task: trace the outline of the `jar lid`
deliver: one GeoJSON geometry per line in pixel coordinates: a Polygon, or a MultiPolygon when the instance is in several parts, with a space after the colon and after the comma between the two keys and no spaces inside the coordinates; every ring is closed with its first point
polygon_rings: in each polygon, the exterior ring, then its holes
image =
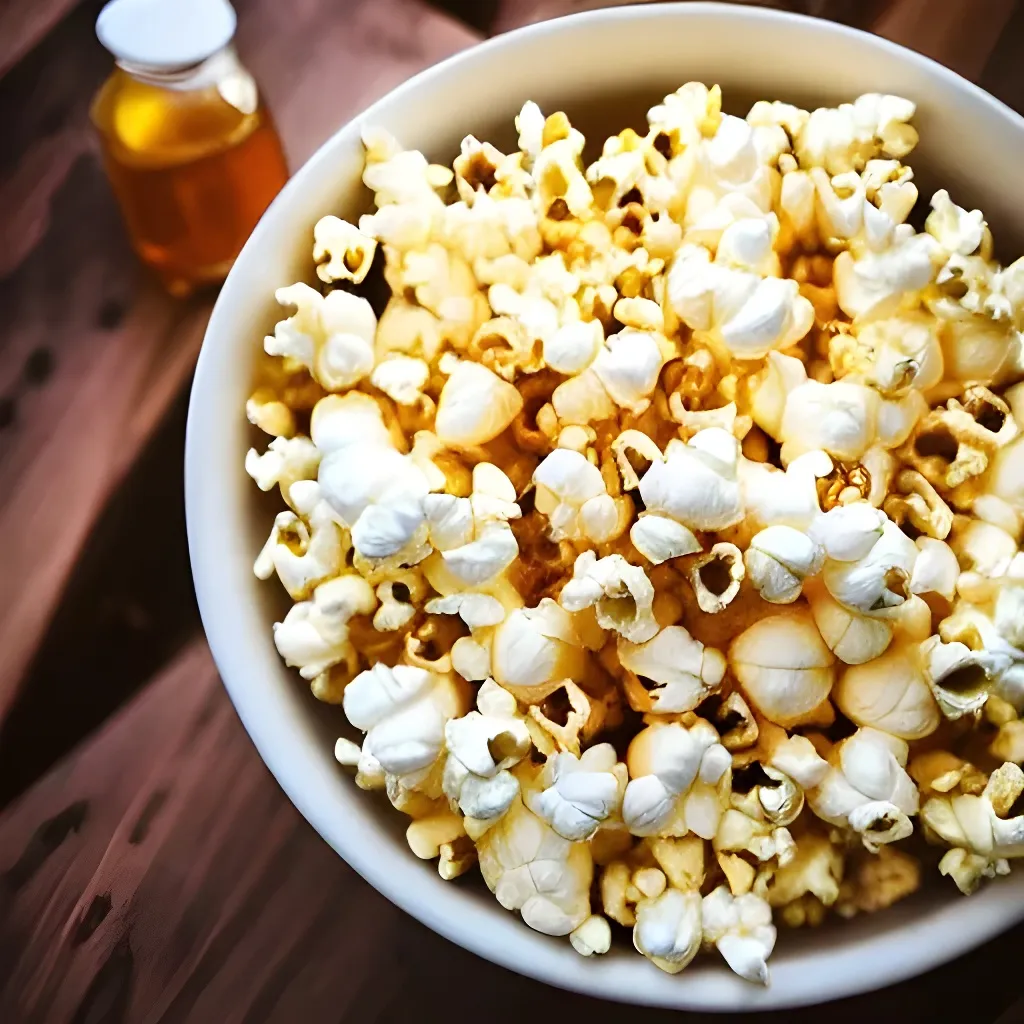
{"type": "Polygon", "coordinates": [[[111,0],[102,9],[96,23],[97,37],[119,62],[160,70],[180,69],[200,63],[227,45],[233,37],[237,20],[235,11],[228,0],[111,0]]]}

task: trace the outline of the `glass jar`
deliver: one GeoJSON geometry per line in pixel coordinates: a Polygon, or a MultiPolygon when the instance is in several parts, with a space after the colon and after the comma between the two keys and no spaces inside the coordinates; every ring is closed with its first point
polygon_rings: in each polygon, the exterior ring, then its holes
{"type": "Polygon", "coordinates": [[[208,0],[178,0],[174,5],[186,22],[176,38],[160,38],[156,47],[144,37],[160,28],[148,21],[140,44],[138,26],[123,23],[126,7],[131,17],[140,0],[115,0],[104,9],[97,27],[101,39],[116,56],[118,64],[93,101],[91,116],[101,142],[107,172],[123,213],[133,247],[144,262],[154,269],[171,293],[180,297],[203,285],[221,281],[264,211],[289,177],[278,133],[259,97],[255,81],[239,61],[230,40],[234,30],[234,11],[222,0],[215,0],[214,14],[223,15],[211,33],[208,0]],[[216,51],[195,61],[195,56],[216,43],[216,51]],[[123,20],[110,22],[109,11],[123,20]]]}

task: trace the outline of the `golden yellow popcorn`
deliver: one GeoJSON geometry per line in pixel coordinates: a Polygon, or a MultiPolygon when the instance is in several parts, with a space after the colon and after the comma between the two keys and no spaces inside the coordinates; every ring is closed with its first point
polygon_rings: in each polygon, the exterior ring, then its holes
{"type": "Polygon", "coordinates": [[[274,627],[275,646],[320,700],[338,705],[363,739],[338,739],[335,758],[408,818],[407,843],[449,880],[478,869],[500,904],[588,957],[606,953],[617,936],[669,974],[684,970],[700,951],[717,950],[739,977],[765,984],[778,921],[794,927],[885,909],[921,886],[923,866],[903,845],[913,833],[945,848],[938,869],[967,893],[1024,855],[1024,818],[1014,812],[1024,779],[1024,344],[1024,261],[1000,268],[985,217],[937,191],[923,233],[907,222],[919,195],[907,159],[917,143],[912,102],[878,93],[814,112],[762,100],[743,118],[723,113],[720,89],[689,82],[649,111],[647,128],[613,134],[587,166],[584,138],[564,113],[523,106],[512,153],[468,135],[448,168],[367,127],[364,178],[375,205],[354,224],[329,214],[315,224],[309,280],[277,289],[285,314],[267,337],[244,415],[263,436],[244,459],[257,487],[284,500],[253,566],[259,578],[278,577],[294,604],[274,627]]]}

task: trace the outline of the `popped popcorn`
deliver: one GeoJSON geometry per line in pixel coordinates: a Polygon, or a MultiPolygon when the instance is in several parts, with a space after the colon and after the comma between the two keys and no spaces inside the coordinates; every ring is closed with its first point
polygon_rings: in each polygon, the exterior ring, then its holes
{"type": "Polygon", "coordinates": [[[506,812],[520,792],[519,781],[509,770],[530,752],[531,740],[525,721],[516,715],[516,700],[490,680],[486,680],[477,694],[477,710],[446,722],[444,733],[447,756],[444,767],[443,786],[445,794],[453,804],[453,810],[460,809],[466,817],[493,822],[506,812]]]}
{"type": "Polygon", "coordinates": [[[718,734],[708,723],[699,720],[689,729],[678,723],[657,723],[649,725],[635,737],[630,745],[626,761],[630,777],[623,799],[622,816],[629,830],[636,835],[685,835],[689,830],[708,840],[714,836],[722,808],[715,787],[722,782],[731,762],[729,754],[718,741],[718,734]]]}
{"type": "Polygon", "coordinates": [[[917,812],[919,803],[917,790],[905,769],[909,749],[906,742],[874,729],[863,728],[835,746],[830,754],[833,764],[818,784],[807,793],[810,806],[817,816],[828,823],[848,827],[861,836],[866,847],[876,853],[878,845],[906,838],[913,832],[910,816],[917,812]]]}
{"type": "Polygon", "coordinates": [[[558,753],[550,759],[540,777],[540,783],[544,788],[528,803],[532,810],[564,838],[574,841],[588,840],[610,817],[617,813],[626,784],[626,773],[611,744],[598,744],[591,747],[578,758],[567,752],[558,753]]]}
{"type": "Polygon", "coordinates": [[[647,129],[620,131],[584,166],[585,139],[564,114],[525,104],[516,120],[518,146],[508,153],[468,135],[451,167],[434,164],[381,130],[364,128],[365,173],[375,208],[354,223],[327,214],[313,228],[310,280],[277,289],[286,314],[267,337],[245,417],[265,438],[246,453],[245,472],[284,502],[253,565],[261,580],[276,576],[294,603],[273,629],[277,650],[320,700],[338,705],[363,739],[338,738],[335,758],[406,816],[409,850],[452,880],[476,869],[503,907],[590,957],[628,940],[660,970],[679,973],[702,951],[718,951],[741,978],[767,985],[777,922],[796,927],[883,909],[919,888],[923,866],[905,840],[913,833],[946,848],[938,868],[967,893],[1023,856],[1024,642],[1024,259],[1002,269],[985,216],[936,191],[922,233],[908,221],[920,195],[907,159],[917,142],[912,101],[879,93],[813,111],[761,100],[742,118],[723,113],[720,89],[689,82],[649,111],[647,129]]]}

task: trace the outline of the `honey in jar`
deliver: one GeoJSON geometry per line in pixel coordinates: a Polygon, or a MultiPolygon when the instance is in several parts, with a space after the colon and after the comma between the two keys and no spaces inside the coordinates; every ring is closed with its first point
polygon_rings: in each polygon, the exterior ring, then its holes
{"type": "Polygon", "coordinates": [[[186,295],[197,287],[222,280],[264,211],[287,179],[287,168],[278,135],[250,74],[240,63],[231,44],[235,27],[235,12],[226,0],[113,0],[101,11],[96,32],[118,64],[93,101],[92,118],[100,139],[107,171],[135,250],[144,262],[153,268],[173,295],[186,295]]]}

